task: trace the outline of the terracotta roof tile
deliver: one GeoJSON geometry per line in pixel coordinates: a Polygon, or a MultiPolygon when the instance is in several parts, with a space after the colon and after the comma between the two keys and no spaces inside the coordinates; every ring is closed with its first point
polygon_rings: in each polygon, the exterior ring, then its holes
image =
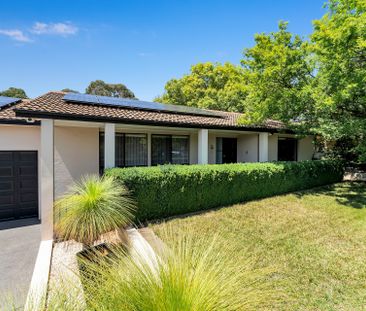
{"type": "Polygon", "coordinates": [[[201,128],[205,127],[209,128],[242,129],[283,130],[284,128],[281,122],[270,120],[261,125],[242,126],[238,124],[238,120],[241,114],[237,113],[217,111],[215,112],[221,114],[221,118],[205,116],[200,116],[172,113],[130,109],[119,107],[96,105],[64,101],[63,98],[66,93],[60,92],[49,92],[33,100],[17,104],[15,108],[18,116],[32,116],[36,118],[44,117],[50,118],[97,121],[127,123],[177,126],[178,127],[194,127],[201,128]]]}

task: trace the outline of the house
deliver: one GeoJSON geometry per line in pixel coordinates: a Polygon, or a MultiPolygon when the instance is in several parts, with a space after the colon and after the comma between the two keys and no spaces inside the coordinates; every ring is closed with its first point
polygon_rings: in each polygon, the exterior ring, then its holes
{"type": "Polygon", "coordinates": [[[169,163],[176,164],[203,164],[245,162],[261,162],[282,160],[291,161],[308,160],[312,159],[314,150],[311,136],[298,139],[279,122],[270,120],[261,125],[245,126],[237,123],[241,114],[146,102],[136,100],[120,99],[99,96],[56,92],[50,92],[32,100],[24,100],[0,98],[0,220],[21,218],[31,216],[39,216],[42,221],[42,240],[53,239],[53,201],[61,196],[72,182],[87,174],[97,174],[105,168],[115,167],[146,166],[169,163]]]}

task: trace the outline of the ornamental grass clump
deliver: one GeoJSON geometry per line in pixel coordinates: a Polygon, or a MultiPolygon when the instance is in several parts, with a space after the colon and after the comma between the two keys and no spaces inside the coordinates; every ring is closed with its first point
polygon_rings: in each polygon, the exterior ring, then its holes
{"type": "Polygon", "coordinates": [[[111,176],[106,176],[100,177],[96,175],[92,175],[81,178],[81,181],[72,186],[68,192],[55,203],[55,211],[56,215],[55,226],[55,231],[58,236],[66,240],[74,240],[81,243],[87,247],[92,246],[95,241],[99,239],[102,234],[125,227],[132,222],[133,217],[136,207],[135,203],[130,196],[126,188],[111,176]]]}
{"type": "Polygon", "coordinates": [[[279,295],[268,288],[268,280],[274,272],[271,268],[256,269],[248,263],[237,267],[236,254],[215,251],[215,239],[208,241],[198,237],[191,237],[179,236],[171,230],[168,239],[177,241],[158,254],[157,263],[153,264],[145,258],[137,256],[131,256],[121,251],[107,264],[86,262],[86,273],[90,273],[90,277],[85,273],[83,283],[88,309],[93,310],[101,310],[178,311],[253,310],[265,306],[267,302],[280,299],[279,295]]]}

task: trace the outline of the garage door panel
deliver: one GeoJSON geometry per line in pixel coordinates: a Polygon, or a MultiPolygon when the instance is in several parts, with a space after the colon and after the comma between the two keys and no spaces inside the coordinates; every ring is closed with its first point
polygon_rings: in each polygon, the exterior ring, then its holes
{"type": "Polygon", "coordinates": [[[31,192],[27,193],[20,193],[20,203],[35,202],[37,201],[37,195],[38,197],[37,193],[31,192]]]}
{"type": "Polygon", "coordinates": [[[12,177],[14,176],[14,172],[13,167],[9,167],[9,166],[7,167],[0,167],[0,178],[3,177],[12,177]]]}
{"type": "Polygon", "coordinates": [[[29,217],[33,217],[38,215],[38,184],[37,151],[0,151],[0,220],[29,217]]]}
{"type": "Polygon", "coordinates": [[[1,195],[4,191],[14,191],[14,183],[11,179],[11,181],[1,181],[0,179],[0,197],[1,195]]]}
{"type": "Polygon", "coordinates": [[[36,176],[37,174],[37,168],[33,166],[21,166],[18,168],[18,172],[19,176],[36,176]]]}
{"type": "Polygon", "coordinates": [[[1,167],[1,163],[6,162],[13,162],[13,152],[0,152],[0,165],[1,167]]]}
{"type": "Polygon", "coordinates": [[[10,194],[0,195],[0,205],[6,205],[15,204],[15,199],[13,193],[10,194]]]}

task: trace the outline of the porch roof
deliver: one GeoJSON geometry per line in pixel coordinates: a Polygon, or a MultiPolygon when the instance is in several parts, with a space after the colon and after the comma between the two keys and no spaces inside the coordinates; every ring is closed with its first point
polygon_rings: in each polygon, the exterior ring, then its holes
{"type": "Polygon", "coordinates": [[[177,127],[200,128],[238,130],[252,130],[270,132],[286,131],[284,126],[280,121],[268,120],[260,125],[244,125],[238,124],[240,113],[216,111],[221,117],[216,117],[191,115],[176,113],[151,111],[131,109],[124,107],[97,105],[75,102],[70,102],[63,99],[66,93],[62,92],[49,92],[33,100],[28,101],[24,101],[14,106],[10,114],[15,114],[17,118],[53,119],[72,120],[100,122],[122,123],[152,125],[177,127]]]}

